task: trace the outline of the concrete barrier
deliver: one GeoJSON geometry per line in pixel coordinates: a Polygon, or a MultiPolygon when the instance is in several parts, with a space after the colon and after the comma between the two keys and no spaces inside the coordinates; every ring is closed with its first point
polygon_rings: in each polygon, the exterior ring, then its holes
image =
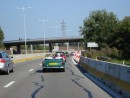
{"type": "Polygon", "coordinates": [[[106,72],[105,73],[116,78],[120,79],[120,70],[121,66],[116,64],[111,63],[107,63],[105,67],[106,67],[106,71],[105,69],[106,72]]]}
{"type": "Polygon", "coordinates": [[[30,60],[41,58],[43,58],[45,56],[44,53],[36,53],[32,54],[27,54],[13,55],[9,55],[13,57],[13,59],[11,59],[15,62],[13,63],[24,62],[30,60]]]}
{"type": "Polygon", "coordinates": [[[130,66],[122,66],[120,70],[120,79],[128,82],[129,84],[130,82],[130,66]]]}
{"type": "Polygon", "coordinates": [[[126,66],[119,64],[112,63],[104,61],[96,60],[84,57],[81,57],[80,60],[79,65],[82,67],[91,75],[106,85],[120,94],[127,98],[130,98],[130,66],[126,66]]]}
{"type": "Polygon", "coordinates": [[[96,63],[97,67],[96,69],[101,72],[105,73],[106,68],[106,64],[101,62],[102,61],[98,61],[97,63],[96,61],[97,65],[96,63]]]}

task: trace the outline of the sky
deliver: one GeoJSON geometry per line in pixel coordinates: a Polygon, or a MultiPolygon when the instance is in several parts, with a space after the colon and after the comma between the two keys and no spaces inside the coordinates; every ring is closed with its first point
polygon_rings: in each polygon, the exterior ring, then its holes
{"type": "Polygon", "coordinates": [[[64,37],[71,36],[75,37],[80,36],[79,27],[84,25],[83,24],[83,20],[89,17],[90,12],[98,10],[102,10],[104,9],[108,12],[113,12],[117,17],[120,20],[124,19],[125,16],[130,16],[130,0],[0,0],[0,26],[2,29],[4,33],[5,41],[13,40],[17,40],[20,38],[24,39],[25,37],[25,31],[26,29],[26,37],[27,39],[31,39],[44,38],[44,33],[46,38],[63,37],[62,31],[61,24],[63,20],[65,23],[65,35],[64,37]],[[24,13],[23,15],[23,10],[17,8],[22,8],[24,7],[28,9],[25,10],[25,14],[24,13]],[[24,27],[24,15],[25,15],[25,29],[24,27]],[[43,20],[41,19],[48,20],[43,22],[38,20],[43,20]],[[32,8],[27,8],[30,7],[32,8]],[[44,22],[44,27],[43,25],[44,22]],[[58,26],[57,28],[55,27],[58,26]]]}

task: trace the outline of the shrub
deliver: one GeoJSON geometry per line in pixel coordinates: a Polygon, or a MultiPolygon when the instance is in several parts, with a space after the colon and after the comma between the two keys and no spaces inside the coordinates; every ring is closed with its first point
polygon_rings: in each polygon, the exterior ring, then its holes
{"type": "Polygon", "coordinates": [[[115,48],[111,48],[107,47],[108,48],[102,48],[101,50],[97,50],[93,49],[85,51],[82,55],[87,57],[95,59],[96,58],[101,60],[110,61],[111,61],[111,58],[120,58],[120,51],[115,48]]]}

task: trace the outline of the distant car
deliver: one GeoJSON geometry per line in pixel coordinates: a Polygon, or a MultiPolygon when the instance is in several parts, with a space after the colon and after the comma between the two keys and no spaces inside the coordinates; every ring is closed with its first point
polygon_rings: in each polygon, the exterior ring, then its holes
{"type": "Polygon", "coordinates": [[[74,52],[71,52],[72,57],[74,54],[74,52]]]}
{"type": "Polygon", "coordinates": [[[14,63],[11,58],[12,57],[9,57],[8,53],[4,51],[0,51],[0,72],[4,72],[8,75],[10,72],[14,72],[14,63]]]}
{"type": "Polygon", "coordinates": [[[63,61],[64,59],[66,63],[66,56],[64,52],[59,52],[61,51],[57,52],[56,52],[55,56],[56,58],[59,53],[60,55],[63,59],[63,61]]]}
{"type": "Polygon", "coordinates": [[[65,52],[65,54],[68,58],[69,57],[69,53],[67,52],[65,52]]]}

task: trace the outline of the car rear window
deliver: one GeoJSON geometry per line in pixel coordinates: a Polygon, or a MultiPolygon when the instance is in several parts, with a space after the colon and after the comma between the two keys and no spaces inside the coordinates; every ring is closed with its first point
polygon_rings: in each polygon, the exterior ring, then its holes
{"type": "Polygon", "coordinates": [[[2,58],[2,54],[0,52],[0,58],[2,58]]]}

